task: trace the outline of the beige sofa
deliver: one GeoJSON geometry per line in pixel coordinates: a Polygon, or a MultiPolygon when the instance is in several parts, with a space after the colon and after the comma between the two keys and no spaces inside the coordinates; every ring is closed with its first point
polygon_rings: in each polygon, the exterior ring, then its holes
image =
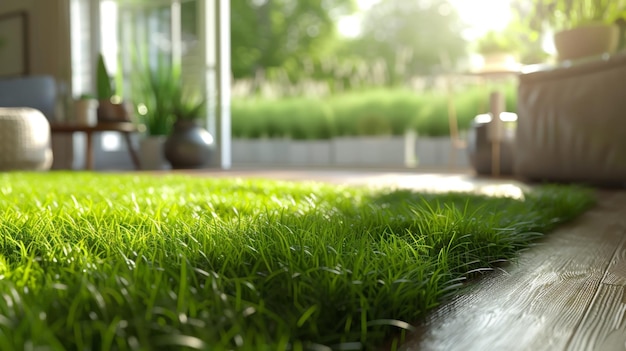
{"type": "Polygon", "coordinates": [[[518,96],[518,125],[516,134],[514,171],[519,176],[533,180],[584,182],[626,185],[626,53],[616,55],[574,63],[564,63],[554,66],[545,66],[535,71],[521,75],[518,96]]]}

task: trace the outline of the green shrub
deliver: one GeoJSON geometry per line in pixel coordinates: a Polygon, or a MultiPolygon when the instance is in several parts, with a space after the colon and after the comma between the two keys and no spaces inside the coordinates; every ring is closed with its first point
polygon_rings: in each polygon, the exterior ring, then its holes
{"type": "Polygon", "coordinates": [[[358,135],[384,135],[391,134],[391,126],[388,119],[390,107],[384,91],[360,92],[362,93],[353,92],[336,96],[331,99],[330,103],[331,109],[335,112],[337,127],[339,135],[353,136],[358,135]]]}
{"type": "Polygon", "coordinates": [[[359,98],[357,95],[351,94],[342,95],[333,97],[328,103],[330,108],[333,112],[336,132],[338,136],[352,136],[357,135],[357,116],[359,112],[359,103],[365,100],[365,97],[359,98]]]}
{"type": "Polygon", "coordinates": [[[267,127],[265,122],[263,119],[266,114],[262,113],[264,105],[267,105],[267,101],[253,99],[248,100],[240,100],[234,101],[231,107],[232,123],[232,133],[235,137],[254,139],[267,135],[267,127]]]}
{"type": "Polygon", "coordinates": [[[509,84],[502,87],[506,100],[506,109],[507,111],[516,112],[517,110],[517,85],[509,84]]]}
{"type": "Polygon", "coordinates": [[[449,134],[448,97],[440,93],[429,93],[423,95],[421,98],[423,99],[418,117],[411,126],[420,136],[439,136],[449,134]]]}
{"type": "Polygon", "coordinates": [[[475,116],[482,113],[488,112],[489,106],[489,89],[479,88],[475,88],[456,95],[454,99],[457,117],[458,126],[460,130],[467,130],[471,125],[471,123],[475,116]]]}
{"type": "MultiPolygon", "coordinates": [[[[295,139],[326,139],[336,136],[354,136],[401,135],[411,128],[422,136],[444,136],[449,134],[449,96],[442,92],[417,93],[404,89],[355,91],[335,95],[329,98],[307,97],[272,99],[251,98],[247,99],[235,99],[232,104],[232,124],[233,136],[241,138],[284,137],[295,139]]],[[[489,108],[489,88],[480,86],[465,89],[454,94],[453,101],[456,112],[459,129],[464,130],[469,128],[474,117],[478,114],[487,112],[489,108]]],[[[509,84],[496,87],[504,92],[507,100],[507,111],[516,111],[516,86],[509,84]]]]}
{"type": "Polygon", "coordinates": [[[324,104],[317,100],[299,98],[288,101],[290,117],[290,129],[289,136],[293,139],[301,140],[304,139],[330,139],[336,134],[335,125],[332,110],[327,104],[324,104]]]}
{"type": "Polygon", "coordinates": [[[406,132],[420,113],[421,107],[424,103],[423,96],[409,91],[399,91],[390,96],[390,103],[393,109],[393,111],[389,117],[389,118],[393,135],[400,135],[406,132]]]}
{"type": "Polygon", "coordinates": [[[289,137],[295,139],[328,139],[335,135],[335,125],[330,107],[322,102],[315,99],[299,98],[290,98],[281,100],[263,99],[234,100],[231,108],[232,120],[232,130],[233,136],[243,138],[282,138],[289,137]]]}

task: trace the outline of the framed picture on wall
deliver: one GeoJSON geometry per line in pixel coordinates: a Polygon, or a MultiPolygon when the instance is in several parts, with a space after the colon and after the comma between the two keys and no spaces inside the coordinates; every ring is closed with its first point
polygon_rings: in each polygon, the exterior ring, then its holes
{"type": "Polygon", "coordinates": [[[0,76],[19,76],[28,74],[28,20],[26,12],[14,12],[0,15],[0,76]]]}

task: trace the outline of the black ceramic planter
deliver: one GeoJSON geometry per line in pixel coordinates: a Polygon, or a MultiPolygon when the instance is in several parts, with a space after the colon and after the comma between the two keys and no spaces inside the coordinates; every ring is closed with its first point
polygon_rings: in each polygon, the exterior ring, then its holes
{"type": "MultiPolygon", "coordinates": [[[[468,136],[468,152],[470,163],[478,175],[490,175],[492,172],[492,144],[489,139],[488,132],[490,121],[490,116],[487,121],[484,114],[475,118],[469,131],[468,136]]],[[[513,160],[514,154],[515,132],[514,128],[509,128],[504,130],[503,139],[501,142],[500,157],[500,175],[509,175],[513,174],[513,160]]]]}
{"type": "Polygon", "coordinates": [[[173,169],[193,169],[204,168],[208,166],[214,149],[214,138],[207,130],[198,125],[196,121],[182,120],[176,120],[173,130],[166,140],[164,146],[164,151],[165,157],[171,165],[173,169]]]}

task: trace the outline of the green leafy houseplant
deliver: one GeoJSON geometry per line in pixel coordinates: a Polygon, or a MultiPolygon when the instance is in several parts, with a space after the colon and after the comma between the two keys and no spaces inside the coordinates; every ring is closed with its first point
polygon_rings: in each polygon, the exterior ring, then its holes
{"type": "Polygon", "coordinates": [[[137,103],[137,110],[140,122],[144,124],[148,135],[152,136],[169,135],[174,120],[173,111],[173,101],[176,89],[176,83],[172,77],[172,73],[165,67],[161,65],[157,65],[155,69],[149,68],[145,69],[144,75],[138,78],[140,84],[137,90],[135,99],[137,103]]]}
{"type": "Polygon", "coordinates": [[[520,47],[518,33],[512,32],[509,28],[501,31],[490,31],[477,41],[477,51],[483,58],[482,64],[475,67],[481,71],[503,71],[516,70],[519,68],[518,57],[520,47]]]}
{"type": "Polygon", "coordinates": [[[202,113],[205,107],[205,99],[201,98],[199,93],[194,91],[191,89],[187,89],[183,86],[179,84],[179,88],[176,93],[176,97],[174,100],[174,107],[173,114],[177,120],[190,121],[196,121],[202,117],[202,113]]]}
{"type": "Polygon", "coordinates": [[[77,99],[78,100],[95,100],[96,98],[97,97],[93,94],[89,93],[84,93],[80,95],[79,95],[77,99]]]}
{"type": "Polygon", "coordinates": [[[99,101],[97,113],[98,117],[98,121],[105,122],[128,122],[131,120],[129,111],[127,107],[116,94],[116,91],[114,81],[109,74],[102,54],[99,54],[96,71],[97,97],[99,101]]]}
{"type": "Polygon", "coordinates": [[[490,31],[485,35],[477,41],[477,51],[482,54],[505,53],[513,52],[516,49],[513,40],[504,33],[495,31],[490,31]]]}
{"type": "Polygon", "coordinates": [[[554,38],[554,43],[557,50],[559,60],[574,60],[597,56],[607,52],[611,53],[616,50],[619,40],[619,28],[613,23],[623,16],[623,10],[626,4],[626,0],[535,0],[530,15],[530,28],[542,32],[548,27],[555,31],[554,38]]]}
{"type": "Polygon", "coordinates": [[[115,96],[115,88],[112,80],[109,74],[102,54],[99,54],[97,65],[97,96],[99,100],[111,100],[111,98],[115,96]]]}
{"type": "Polygon", "coordinates": [[[535,28],[540,28],[546,23],[555,30],[564,30],[592,24],[604,23],[606,24],[611,23],[621,16],[626,4],[626,0],[535,0],[533,4],[533,11],[529,17],[531,20],[531,26],[535,28]]]}
{"type": "Polygon", "coordinates": [[[199,94],[194,94],[182,85],[181,66],[165,64],[161,61],[153,68],[146,68],[144,74],[137,79],[140,83],[136,90],[136,105],[141,121],[146,127],[147,133],[153,136],[170,134],[172,126],[176,120],[194,120],[199,118],[204,107],[204,100],[199,98],[199,94]]]}
{"type": "Polygon", "coordinates": [[[191,85],[184,85],[181,72],[182,68],[177,64],[164,64],[162,59],[156,70],[150,73],[152,91],[157,93],[154,100],[157,104],[156,108],[162,108],[157,112],[167,119],[169,131],[163,145],[163,154],[173,169],[203,168],[209,165],[213,152],[213,136],[197,122],[205,105],[204,99],[200,98],[200,92],[193,89],[191,85]]]}

